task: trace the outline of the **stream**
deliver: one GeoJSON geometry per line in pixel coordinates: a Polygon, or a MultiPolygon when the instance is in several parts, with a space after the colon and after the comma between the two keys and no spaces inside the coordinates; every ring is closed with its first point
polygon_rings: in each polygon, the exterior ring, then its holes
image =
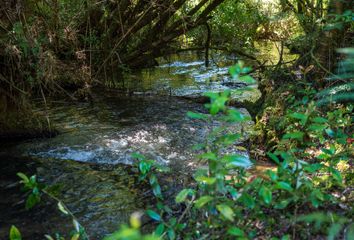
{"type": "MultiPolygon", "coordinates": [[[[0,162],[13,161],[14,165],[25,171],[36,173],[40,182],[48,186],[52,193],[63,201],[86,229],[92,239],[101,239],[107,234],[117,230],[119,224],[127,222],[132,212],[145,209],[149,202],[130,166],[135,163],[130,154],[137,152],[173,169],[192,169],[195,164],[194,158],[196,153],[191,150],[192,146],[203,141],[211,126],[206,125],[200,121],[189,119],[186,115],[187,111],[206,112],[203,105],[192,100],[208,91],[221,91],[227,89],[232,90],[232,97],[238,101],[248,100],[255,101],[260,95],[256,85],[248,86],[249,92],[238,91],[239,84],[232,81],[228,73],[228,68],[238,60],[235,56],[225,56],[220,53],[213,53],[211,67],[205,69],[202,55],[187,52],[159,60],[160,65],[154,68],[126,73],[124,78],[111,82],[112,87],[124,87],[130,94],[121,94],[121,91],[103,89],[93,92],[93,102],[50,101],[48,108],[48,114],[53,125],[60,133],[57,137],[45,139],[34,139],[17,144],[0,147],[0,162]]],[[[1,193],[9,196],[0,201],[0,239],[6,239],[10,226],[15,225],[23,231],[24,239],[43,239],[43,235],[59,232],[66,236],[72,228],[71,220],[58,211],[52,201],[43,200],[41,204],[28,212],[24,210],[24,195],[16,192],[19,188],[15,174],[18,169],[1,167],[6,174],[0,178],[1,193]]],[[[254,124],[250,121],[234,127],[232,132],[250,127],[254,124]]],[[[235,148],[233,151],[248,157],[248,152],[235,148]]],[[[244,114],[248,114],[247,110],[241,109],[244,114]]],[[[44,110],[38,107],[39,112],[44,110]]]]}

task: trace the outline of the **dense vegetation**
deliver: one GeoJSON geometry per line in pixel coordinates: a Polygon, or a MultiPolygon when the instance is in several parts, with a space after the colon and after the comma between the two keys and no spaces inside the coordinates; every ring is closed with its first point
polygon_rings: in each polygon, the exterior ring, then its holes
{"type": "MultiPolygon", "coordinates": [[[[133,213],[129,226],[125,225],[104,239],[325,239],[354,239],[353,207],[353,149],[354,51],[353,44],[354,21],[353,2],[349,0],[292,0],[264,1],[202,0],[198,1],[170,0],[69,1],[63,0],[17,1],[9,0],[0,5],[0,138],[5,140],[55,134],[48,117],[32,112],[33,98],[41,98],[46,110],[49,96],[69,98],[73,101],[90,101],[92,90],[115,85],[111,82],[133,69],[157,66],[157,58],[181,51],[196,50],[205,52],[205,65],[209,65],[209,51],[216,50],[235,54],[243,58],[228,70],[234,82],[256,83],[256,73],[262,97],[256,102],[232,103],[229,91],[206,93],[208,113],[187,112],[191,120],[206,125],[216,121],[221,123],[211,129],[204,142],[195,146],[199,161],[198,167],[190,173],[191,177],[180,185],[172,197],[165,194],[166,186],[162,186],[164,175],[180,175],[139,154],[135,154],[137,171],[142,185],[148,184],[152,189],[151,195],[156,203],[143,213],[133,213]],[[251,154],[253,165],[260,161],[271,162],[273,167],[255,174],[248,170],[252,162],[242,155],[227,153],[242,140],[247,139],[243,145],[251,154]],[[255,41],[274,41],[278,46],[279,59],[259,59],[255,50],[255,41]],[[230,126],[246,122],[251,119],[232,106],[245,105],[256,125],[248,132],[237,133],[230,131],[230,126]],[[298,58],[288,61],[284,55],[286,50],[297,54],[298,58]],[[141,219],[143,214],[150,217],[152,221],[142,228],[141,219]]],[[[88,239],[89,235],[64,203],[37,181],[36,176],[29,177],[19,172],[22,184],[27,191],[26,208],[30,209],[40,202],[43,195],[55,200],[61,212],[73,218],[74,228],[71,239],[88,239]]],[[[20,230],[14,226],[10,230],[10,240],[22,240],[20,230]]],[[[60,236],[45,235],[46,239],[65,239],[60,236]]]]}

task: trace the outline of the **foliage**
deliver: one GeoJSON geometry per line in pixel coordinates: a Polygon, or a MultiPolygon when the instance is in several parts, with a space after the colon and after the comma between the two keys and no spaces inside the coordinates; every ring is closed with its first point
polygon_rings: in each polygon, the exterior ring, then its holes
{"type": "MultiPolygon", "coordinates": [[[[34,207],[41,201],[41,195],[45,194],[47,196],[53,200],[57,202],[57,206],[61,213],[71,217],[74,228],[71,238],[71,240],[87,240],[88,238],[84,228],[78,221],[71,211],[67,208],[65,204],[56,197],[48,192],[45,187],[38,183],[36,175],[29,177],[23,173],[17,173],[18,177],[21,178],[20,184],[22,183],[25,191],[29,192],[26,202],[26,210],[30,209],[34,207]]],[[[21,235],[19,231],[16,227],[12,226],[10,233],[10,240],[21,240],[21,235]]],[[[50,235],[45,235],[46,240],[64,240],[64,237],[60,236],[60,234],[56,233],[54,238],[50,235]]]]}
{"type": "MultiPolygon", "coordinates": [[[[343,216],[336,216],[334,221],[326,217],[318,218],[313,216],[335,216],[331,213],[322,213],[317,210],[336,206],[341,200],[331,195],[332,191],[345,188],[345,181],[350,181],[351,172],[348,168],[339,170],[339,164],[350,164],[349,146],[347,140],[354,136],[347,135],[348,128],[351,124],[352,105],[347,107],[327,113],[327,117],[323,116],[314,102],[309,99],[316,95],[304,93],[304,97],[299,101],[289,95],[290,106],[283,119],[285,128],[283,136],[273,152],[268,153],[269,158],[277,164],[277,171],[269,169],[261,176],[250,176],[245,170],[250,164],[249,160],[244,156],[236,154],[223,154],[223,149],[233,145],[240,135],[225,133],[225,126],[219,126],[212,130],[204,143],[197,146],[203,153],[198,156],[207,163],[207,169],[203,168],[197,170],[194,176],[196,187],[184,189],[178,193],[175,200],[177,204],[183,204],[190,217],[184,218],[184,211],[176,223],[182,223],[186,226],[183,231],[175,231],[180,238],[214,238],[226,235],[238,237],[253,238],[265,235],[269,238],[283,235],[285,240],[287,234],[300,238],[320,233],[327,228],[328,238],[333,239],[351,220],[343,216]],[[316,228],[309,233],[300,222],[310,222],[317,218],[318,224],[323,224],[322,228],[316,228]],[[310,152],[317,146],[323,146],[322,152],[314,154],[310,152]],[[276,219],[283,213],[287,213],[279,224],[276,219]],[[254,231],[255,224],[260,221],[262,227],[258,227],[258,231],[254,231]],[[287,225],[284,230],[278,229],[283,225],[287,225]],[[280,231],[277,235],[270,234],[280,231]]],[[[247,119],[239,112],[226,106],[228,99],[228,92],[219,94],[215,93],[205,94],[211,99],[211,103],[205,106],[209,109],[210,115],[198,113],[188,113],[189,117],[202,121],[210,122],[214,117],[225,123],[239,123],[247,119]]],[[[229,70],[235,78],[240,78],[239,73],[246,73],[250,70],[240,63],[229,70]]],[[[157,222],[161,222],[162,215],[149,210],[148,215],[157,222]]],[[[164,228],[160,224],[155,231],[163,234],[164,228]]],[[[174,239],[175,234],[169,236],[169,239],[174,239]]]]}

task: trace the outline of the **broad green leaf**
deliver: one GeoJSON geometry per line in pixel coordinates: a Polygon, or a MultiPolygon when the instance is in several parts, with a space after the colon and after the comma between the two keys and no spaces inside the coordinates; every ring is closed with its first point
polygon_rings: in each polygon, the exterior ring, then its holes
{"type": "Polygon", "coordinates": [[[33,208],[36,204],[40,202],[40,196],[38,195],[34,195],[36,194],[31,193],[28,197],[25,204],[25,207],[27,210],[33,208]]]}
{"type": "Polygon", "coordinates": [[[12,225],[10,231],[10,236],[9,234],[10,240],[22,240],[22,237],[20,231],[15,227],[17,226],[12,225]]]}
{"type": "Polygon", "coordinates": [[[293,199],[285,199],[287,200],[283,200],[278,203],[275,204],[275,209],[283,209],[287,207],[292,200],[293,199]]]}
{"type": "Polygon", "coordinates": [[[266,172],[272,181],[276,181],[278,178],[278,177],[277,173],[271,170],[267,170],[267,172],[266,172]]]}
{"type": "Polygon", "coordinates": [[[259,192],[259,194],[262,198],[263,200],[266,204],[270,204],[272,200],[272,193],[267,187],[263,186],[262,186],[259,192]]]}
{"type": "Polygon", "coordinates": [[[340,172],[336,169],[330,167],[329,170],[332,174],[332,176],[337,182],[341,184],[343,181],[343,179],[340,172]]]}
{"type": "Polygon", "coordinates": [[[304,170],[311,173],[317,172],[319,170],[323,168],[323,165],[318,163],[316,164],[310,164],[304,167],[304,170]]]}
{"type": "Polygon", "coordinates": [[[154,195],[160,198],[162,198],[161,188],[160,185],[156,184],[155,183],[152,187],[152,188],[154,195]]]}
{"type": "Polygon", "coordinates": [[[209,202],[213,200],[213,197],[209,196],[202,196],[202,197],[195,201],[195,205],[197,209],[198,207],[198,209],[202,207],[209,202]]]}
{"type": "Polygon", "coordinates": [[[207,119],[207,115],[199,113],[192,112],[188,111],[190,112],[187,112],[187,116],[193,119],[207,119]]]}
{"type": "Polygon", "coordinates": [[[313,122],[316,123],[326,123],[329,121],[325,118],[320,117],[316,117],[310,120],[313,122]]]}
{"type": "Polygon", "coordinates": [[[233,211],[228,205],[224,204],[220,204],[216,206],[217,210],[227,219],[231,221],[234,221],[234,213],[233,211]]]}
{"type": "Polygon", "coordinates": [[[255,201],[253,197],[249,194],[247,193],[243,193],[241,197],[240,196],[239,201],[241,201],[247,208],[252,209],[255,207],[255,201]]]}
{"type": "Polygon", "coordinates": [[[301,120],[303,125],[305,124],[308,118],[308,115],[302,113],[298,113],[296,112],[291,114],[290,113],[290,117],[300,120],[301,120]]]}
{"type": "MultiPolygon", "coordinates": [[[[336,237],[340,232],[343,227],[343,225],[339,223],[333,223],[329,229],[328,231],[328,235],[327,239],[330,240],[334,240],[336,237]]],[[[354,237],[353,235],[352,238],[354,237]]]]}
{"type": "Polygon", "coordinates": [[[347,240],[354,240],[354,223],[351,223],[348,227],[347,234],[346,232],[347,240]]]}
{"type": "Polygon", "coordinates": [[[217,158],[216,154],[211,152],[206,152],[208,153],[205,153],[198,155],[198,158],[202,159],[211,160],[215,160],[213,161],[217,160],[217,158]]]}
{"type": "Polygon", "coordinates": [[[270,152],[268,152],[267,155],[274,161],[278,164],[280,164],[280,161],[278,157],[274,154],[270,152]]]}
{"type": "Polygon", "coordinates": [[[165,227],[163,223],[161,223],[156,227],[155,231],[155,235],[160,236],[164,233],[165,227]]]}
{"type": "Polygon", "coordinates": [[[170,240],[174,240],[176,237],[175,233],[173,229],[169,229],[167,232],[168,237],[170,240]]]}
{"type": "Polygon", "coordinates": [[[219,94],[214,92],[205,92],[207,93],[203,93],[203,96],[209,97],[211,100],[214,100],[219,97],[219,94]]]}
{"type": "Polygon", "coordinates": [[[161,221],[161,216],[156,212],[152,210],[147,210],[146,213],[149,217],[156,221],[161,221]]]}
{"type": "Polygon", "coordinates": [[[302,140],[304,136],[304,132],[297,131],[290,133],[286,133],[283,137],[283,139],[293,139],[302,140]]]}
{"type": "Polygon", "coordinates": [[[188,195],[192,195],[194,194],[194,190],[192,189],[184,189],[176,196],[175,201],[178,203],[180,203],[185,201],[188,195]]]}
{"type": "Polygon", "coordinates": [[[228,166],[239,167],[244,168],[248,168],[253,165],[252,164],[248,157],[246,156],[236,154],[234,155],[228,155],[223,157],[222,160],[222,161],[226,162],[228,166]]]}
{"type": "Polygon", "coordinates": [[[321,124],[311,124],[307,129],[310,131],[322,131],[326,129],[327,127],[327,125],[321,124]]]}
{"type": "Polygon", "coordinates": [[[282,182],[277,182],[276,184],[276,188],[279,189],[285,190],[287,191],[291,191],[293,190],[290,184],[286,182],[280,181],[282,182]]]}
{"type": "Polygon", "coordinates": [[[240,237],[241,237],[245,236],[245,234],[243,230],[237,227],[232,227],[228,229],[227,233],[233,236],[240,237]]]}
{"type": "Polygon", "coordinates": [[[202,176],[196,176],[195,178],[197,182],[202,183],[209,185],[211,185],[215,183],[216,182],[216,178],[212,177],[214,178],[210,177],[204,176],[200,175],[202,176]]]}

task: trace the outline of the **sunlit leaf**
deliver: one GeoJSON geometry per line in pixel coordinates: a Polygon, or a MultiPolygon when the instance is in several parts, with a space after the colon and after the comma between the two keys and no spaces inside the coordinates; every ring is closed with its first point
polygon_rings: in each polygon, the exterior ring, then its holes
{"type": "Polygon", "coordinates": [[[196,181],[199,181],[197,182],[202,183],[210,185],[214,184],[216,182],[216,178],[212,177],[210,177],[199,175],[201,176],[197,176],[195,177],[196,181]]]}
{"type": "Polygon", "coordinates": [[[285,190],[288,191],[292,191],[293,189],[289,183],[281,181],[282,182],[277,182],[276,184],[276,188],[279,189],[285,190]]]}
{"type": "Polygon", "coordinates": [[[17,226],[12,225],[10,231],[10,236],[9,234],[10,240],[22,240],[22,237],[20,231],[15,227],[17,226]]]}
{"type": "Polygon", "coordinates": [[[62,202],[59,201],[57,205],[59,210],[66,215],[70,214],[69,213],[66,209],[62,202]]]}
{"type": "Polygon", "coordinates": [[[233,211],[228,205],[224,204],[220,204],[216,206],[217,210],[227,219],[231,221],[234,221],[234,213],[233,211]]]}
{"type": "Polygon", "coordinates": [[[21,178],[23,180],[21,182],[25,183],[29,183],[29,178],[24,174],[20,172],[16,174],[18,175],[17,176],[21,178]]]}
{"type": "Polygon", "coordinates": [[[198,209],[202,207],[209,202],[213,200],[213,197],[209,196],[202,196],[202,197],[195,201],[195,205],[197,209],[198,207],[198,209]]]}
{"type": "Polygon", "coordinates": [[[180,203],[185,201],[188,195],[192,195],[194,194],[194,190],[192,189],[184,189],[176,196],[175,201],[178,203],[180,203]]]}

